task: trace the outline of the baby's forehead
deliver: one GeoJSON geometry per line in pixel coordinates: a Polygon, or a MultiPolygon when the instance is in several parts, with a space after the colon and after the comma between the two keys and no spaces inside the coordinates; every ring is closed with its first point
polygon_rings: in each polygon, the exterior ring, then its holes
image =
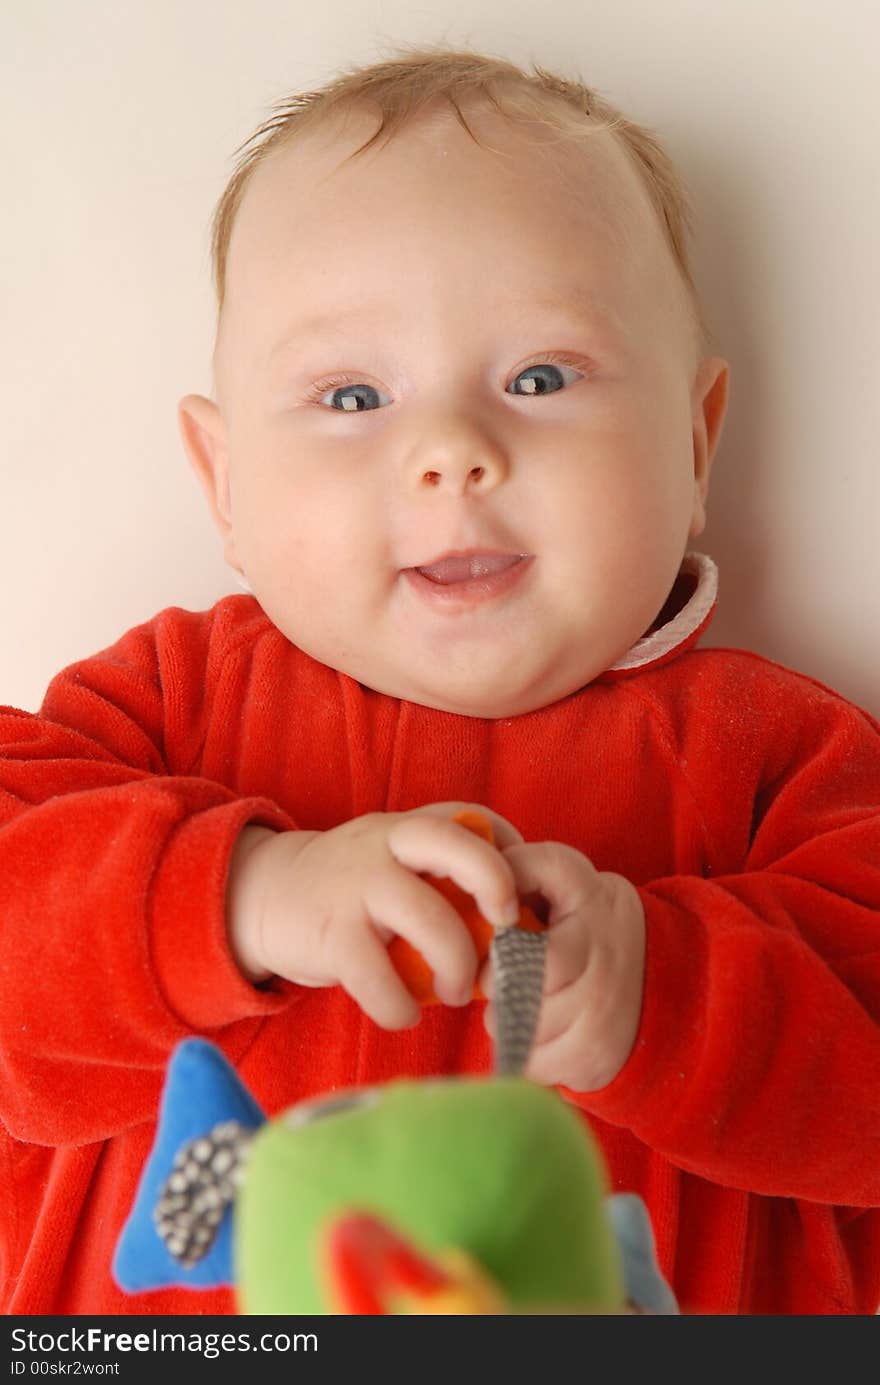
{"type": "MultiPolygon", "coordinates": [[[[466,108],[462,115],[470,134],[445,101],[431,105],[364,149],[378,128],[378,119],[368,108],[358,107],[336,113],[277,147],[252,173],[239,206],[229,255],[262,246],[281,203],[286,201],[285,219],[291,229],[313,223],[313,210],[326,205],[335,213],[341,210],[332,195],[342,185],[346,198],[368,197],[378,175],[382,182],[382,201],[376,210],[394,216],[386,196],[405,197],[417,185],[427,214],[441,197],[448,202],[461,192],[479,195],[482,173],[500,174],[533,197],[563,189],[568,208],[608,227],[620,243],[631,244],[637,228],[657,234],[656,214],[631,158],[612,132],[597,126],[558,128],[536,118],[499,113],[487,107],[466,108]],[[251,230],[261,221],[264,227],[254,235],[251,230]]],[[[511,216],[517,215],[516,202],[511,202],[511,216]]]]}
{"type": "Polygon", "coordinates": [[[276,150],[256,168],[240,206],[227,261],[227,307],[236,323],[259,314],[274,334],[276,316],[295,298],[308,318],[315,299],[322,309],[345,296],[346,305],[371,295],[407,301],[406,285],[446,272],[448,293],[514,293],[523,280],[547,279],[549,288],[565,293],[573,279],[591,280],[611,313],[631,317],[653,301],[658,314],[680,313],[680,287],[655,212],[627,154],[610,132],[595,127],[583,141],[534,120],[512,119],[490,111],[467,112],[475,141],[449,111],[431,110],[362,153],[357,152],[377,130],[378,120],[366,111],[350,111],[276,150]]]}

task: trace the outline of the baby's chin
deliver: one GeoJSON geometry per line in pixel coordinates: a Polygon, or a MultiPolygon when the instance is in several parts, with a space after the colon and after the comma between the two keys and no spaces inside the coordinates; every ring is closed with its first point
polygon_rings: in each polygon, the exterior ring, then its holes
{"type": "Polygon", "coordinates": [[[508,719],[539,711],[578,690],[588,679],[571,672],[567,678],[546,676],[530,680],[503,678],[449,678],[432,681],[402,672],[371,678],[358,677],[357,681],[377,692],[444,713],[488,720],[508,719]]]}
{"type": "Polygon", "coordinates": [[[452,715],[491,720],[505,719],[534,713],[574,693],[591,681],[616,658],[617,649],[605,650],[597,638],[578,638],[568,629],[542,642],[534,633],[531,639],[493,640],[488,638],[463,640],[458,648],[449,640],[436,650],[413,638],[405,650],[401,638],[383,639],[380,632],[373,641],[344,637],[335,631],[288,621],[288,628],[279,627],[304,653],[376,693],[452,715]]]}

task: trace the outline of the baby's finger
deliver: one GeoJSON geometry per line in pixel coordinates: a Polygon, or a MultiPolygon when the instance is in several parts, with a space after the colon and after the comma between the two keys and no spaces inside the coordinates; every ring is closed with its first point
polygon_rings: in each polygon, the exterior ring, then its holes
{"type": "Polygon", "coordinates": [[[443,1003],[460,1006],[471,999],[478,958],[473,940],[465,924],[455,909],[437,890],[403,866],[395,863],[372,880],[364,896],[364,904],[374,924],[389,929],[412,945],[422,956],[433,975],[435,993],[443,1003]]]}
{"type": "Polygon", "coordinates": [[[373,1021],[385,1030],[398,1030],[415,1026],[421,1017],[421,1008],[404,984],[393,965],[384,944],[375,933],[366,928],[350,948],[340,969],[339,983],[373,1021]]]}
{"type": "Polygon", "coordinates": [[[487,1000],[491,1000],[493,995],[493,987],[494,979],[491,958],[487,957],[480,970],[477,979],[477,984],[482,994],[487,1000]]]}
{"type": "Polygon", "coordinates": [[[578,1091],[593,1091],[605,1086],[619,1069],[632,1048],[638,1028],[639,1012],[622,1009],[615,987],[607,985],[591,986],[586,976],[580,982],[544,999],[525,1076],[544,1083],[562,1083],[578,1091]]]}
{"type": "Polygon", "coordinates": [[[509,926],[519,920],[519,904],[513,872],[509,863],[499,850],[466,828],[448,818],[426,814],[406,814],[393,824],[387,839],[389,849],[396,860],[410,870],[450,878],[462,889],[473,896],[484,917],[496,927],[509,926]]]}
{"type": "Polygon", "coordinates": [[[482,814],[491,821],[495,845],[500,851],[509,846],[522,843],[524,839],[516,827],[495,811],[483,805],[456,801],[446,801],[429,804],[412,810],[410,815],[433,814],[452,817],[464,811],[482,814]]]}
{"type": "Polygon", "coordinates": [[[545,898],[550,908],[548,922],[551,928],[568,917],[585,909],[602,893],[599,873],[586,856],[575,848],[562,843],[550,841],[515,845],[503,850],[504,859],[510,865],[519,895],[540,894],[545,898]]]}
{"type": "Polygon", "coordinates": [[[569,1023],[550,1037],[543,1037],[543,1032],[537,1036],[523,1075],[538,1083],[555,1085],[561,1082],[583,1092],[598,1090],[610,1080],[610,1074],[602,1066],[602,1055],[597,1052],[595,1062],[591,1061],[589,1027],[580,1021],[569,1023]]]}
{"type": "Polygon", "coordinates": [[[584,1015],[584,1000],[582,988],[575,988],[567,993],[561,992],[543,997],[533,1041],[533,1052],[551,1047],[562,1036],[570,1032],[575,1025],[585,1031],[589,1028],[584,1015]]]}
{"type": "Polygon", "coordinates": [[[590,911],[569,915],[557,923],[550,922],[546,946],[542,989],[545,1001],[557,995],[582,978],[589,964],[593,946],[593,939],[590,927],[590,911]]]}

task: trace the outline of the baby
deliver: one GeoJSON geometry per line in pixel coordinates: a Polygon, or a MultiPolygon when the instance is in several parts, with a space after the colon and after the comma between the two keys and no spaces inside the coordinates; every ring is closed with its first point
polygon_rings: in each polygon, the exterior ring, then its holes
{"type": "Polygon", "coordinates": [[[0,720],[0,894],[3,922],[4,1311],[10,1313],[230,1312],[227,1291],[120,1294],[108,1266],[151,1141],[164,1068],[175,1043],[193,1032],[213,1037],[269,1112],[325,1090],[404,1075],[481,1072],[491,1064],[492,984],[459,917],[421,875],[450,876],[497,926],[516,920],[520,896],[541,899],[549,928],[544,1000],[528,1076],[563,1089],[601,1143],[613,1189],[640,1192],[651,1211],[661,1264],[686,1312],[868,1314],[880,1302],[880,1026],[880,728],[867,714],[811,679],[744,651],[694,649],[715,605],[715,565],[689,546],[704,528],[708,482],[727,404],[728,363],[711,354],[686,260],[684,195],[656,140],[579,84],[472,54],[429,51],[375,65],[287,103],[254,137],[218,207],[213,235],[219,304],[214,400],[190,394],[180,404],[181,433],[233,566],[249,590],[198,615],[173,608],[52,681],[39,717],[6,709],[0,720]],[[421,1013],[386,952],[400,935],[428,959],[442,1004],[421,1013]],[[464,805],[490,814],[497,847],[452,820],[464,805]]]}

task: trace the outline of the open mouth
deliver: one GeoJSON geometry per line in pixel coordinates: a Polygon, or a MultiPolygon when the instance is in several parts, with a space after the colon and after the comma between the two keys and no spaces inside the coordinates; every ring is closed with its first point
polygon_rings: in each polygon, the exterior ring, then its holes
{"type": "Polygon", "coordinates": [[[474,553],[465,555],[450,555],[428,565],[418,567],[414,569],[429,581],[444,585],[451,585],[483,578],[491,578],[506,571],[521,561],[527,555],[513,554],[474,553]]]}
{"type": "Polygon", "coordinates": [[[404,575],[413,591],[434,606],[451,610],[474,605],[504,595],[517,586],[533,562],[533,555],[518,553],[497,553],[475,552],[447,554],[430,563],[404,569],[404,575]]]}

